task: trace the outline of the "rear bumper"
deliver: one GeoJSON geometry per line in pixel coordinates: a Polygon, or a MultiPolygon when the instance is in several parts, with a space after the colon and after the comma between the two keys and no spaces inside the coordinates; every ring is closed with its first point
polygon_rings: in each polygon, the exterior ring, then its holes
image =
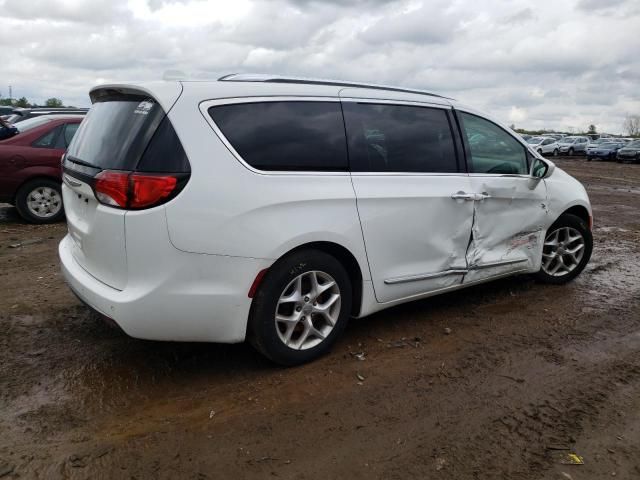
{"type": "Polygon", "coordinates": [[[113,320],[131,337],[151,340],[235,343],[244,340],[251,301],[247,293],[257,273],[270,264],[267,260],[186,253],[174,249],[175,258],[161,260],[160,267],[152,272],[146,272],[138,278],[129,277],[127,286],[121,291],[108,286],[91,275],[76,262],[72,254],[72,237],[68,235],[60,242],[59,253],[63,274],[70,288],[81,300],[100,313],[113,320]]]}

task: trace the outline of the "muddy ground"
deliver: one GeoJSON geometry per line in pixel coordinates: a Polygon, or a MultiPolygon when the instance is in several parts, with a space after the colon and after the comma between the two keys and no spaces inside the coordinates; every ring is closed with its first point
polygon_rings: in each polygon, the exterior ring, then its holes
{"type": "Polygon", "coordinates": [[[66,225],[30,226],[23,223],[9,205],[0,205],[0,478],[162,478],[431,479],[567,479],[640,478],[640,166],[561,159],[556,162],[585,183],[595,212],[595,247],[591,263],[577,280],[566,286],[543,286],[521,276],[398,307],[352,323],[331,355],[295,370],[274,367],[245,345],[172,344],[134,340],[94,318],[65,288],[55,251],[66,225]],[[562,464],[568,452],[582,456],[584,465],[562,464]],[[364,361],[352,355],[364,351],[364,361]]]}

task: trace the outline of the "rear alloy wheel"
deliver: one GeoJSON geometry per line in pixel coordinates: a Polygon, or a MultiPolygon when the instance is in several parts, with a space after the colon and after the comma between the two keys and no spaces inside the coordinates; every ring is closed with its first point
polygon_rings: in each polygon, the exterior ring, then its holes
{"type": "Polygon", "coordinates": [[[563,284],[572,280],[582,271],[590,259],[593,243],[591,231],[582,219],[572,214],[563,214],[548,230],[543,247],[541,269],[536,275],[537,279],[546,283],[563,284]]]}
{"type": "Polygon", "coordinates": [[[33,180],[26,183],[19,189],[16,198],[16,207],[19,213],[26,221],[37,224],[52,223],[61,220],[64,216],[63,204],[61,192],[60,184],[52,180],[43,178],[33,180]]]}
{"type": "Polygon", "coordinates": [[[333,257],[321,251],[313,250],[303,250],[277,261],[268,271],[254,300],[249,327],[249,339],[256,349],[275,362],[284,365],[291,366],[307,362],[320,356],[328,351],[345,327],[351,311],[352,289],[349,277],[343,266],[333,257]]]}
{"type": "Polygon", "coordinates": [[[557,148],[553,150],[553,156],[556,157],[559,155],[559,151],[557,148]]]}
{"type": "Polygon", "coordinates": [[[568,155],[571,156],[575,155],[574,154],[574,149],[572,148],[571,147],[568,151],[568,155]]]}

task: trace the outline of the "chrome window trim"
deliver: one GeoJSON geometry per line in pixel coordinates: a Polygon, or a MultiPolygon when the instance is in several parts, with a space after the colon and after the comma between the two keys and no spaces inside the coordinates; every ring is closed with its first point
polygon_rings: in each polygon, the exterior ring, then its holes
{"type": "Polygon", "coordinates": [[[411,176],[418,177],[423,176],[434,177],[445,176],[468,177],[469,173],[465,171],[455,172],[365,172],[337,171],[274,171],[257,169],[246,162],[231,144],[208,113],[209,108],[217,106],[247,103],[254,103],[282,101],[355,102],[374,104],[413,106],[446,110],[452,110],[453,106],[434,103],[400,100],[361,98],[355,97],[341,98],[333,96],[328,97],[296,95],[297,96],[258,96],[234,97],[204,100],[200,102],[198,106],[202,116],[225,146],[241,165],[252,172],[260,175],[309,176],[411,176]]]}
{"type": "Polygon", "coordinates": [[[442,103],[424,101],[402,100],[363,97],[354,97],[348,96],[346,97],[339,97],[342,102],[358,103],[373,104],[391,105],[410,106],[430,108],[436,108],[446,110],[453,110],[453,106],[442,103]]]}

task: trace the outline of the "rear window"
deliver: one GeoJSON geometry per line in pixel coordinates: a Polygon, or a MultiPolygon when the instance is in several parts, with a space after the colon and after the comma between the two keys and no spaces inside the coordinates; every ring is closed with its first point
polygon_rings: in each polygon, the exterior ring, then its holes
{"type": "Polygon", "coordinates": [[[235,104],[211,107],[208,111],[214,121],[239,155],[250,165],[256,169],[275,171],[346,171],[348,167],[345,134],[340,104],[336,102],[306,101],[275,101],[269,102],[235,104]]]}
{"type": "Polygon", "coordinates": [[[160,172],[187,172],[189,167],[185,153],[169,120],[160,105],[151,98],[127,95],[94,103],[75,135],[69,147],[67,157],[72,161],[76,160],[100,169],[121,170],[131,171],[138,170],[160,172]]]}

